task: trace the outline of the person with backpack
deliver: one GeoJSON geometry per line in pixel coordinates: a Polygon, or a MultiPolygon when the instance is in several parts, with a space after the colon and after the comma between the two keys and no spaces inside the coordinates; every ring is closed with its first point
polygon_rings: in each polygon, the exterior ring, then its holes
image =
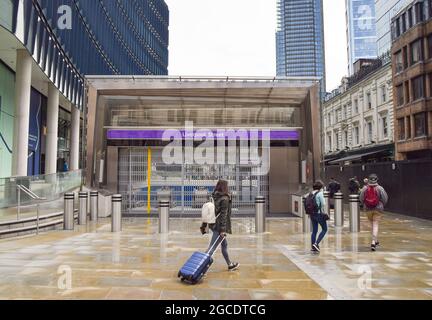
{"type": "Polygon", "coordinates": [[[358,195],[360,191],[360,184],[357,178],[358,177],[352,177],[349,182],[349,186],[348,188],[350,193],[353,194],[358,195]]]}
{"type": "Polygon", "coordinates": [[[312,224],[312,234],[311,236],[312,252],[320,253],[320,249],[319,245],[324,238],[328,230],[327,226],[327,222],[329,219],[329,215],[325,211],[325,200],[323,192],[324,184],[320,181],[316,181],[313,186],[313,191],[308,195],[304,201],[305,213],[306,214],[310,215],[312,224]],[[322,230],[317,240],[317,236],[319,225],[320,225],[322,230]]]}
{"type": "Polygon", "coordinates": [[[328,186],[329,196],[330,209],[334,209],[334,195],[340,191],[341,187],[340,183],[334,178],[332,177],[328,186]]]}
{"type": "Polygon", "coordinates": [[[388,201],[388,196],[384,188],[378,184],[378,176],[375,174],[371,174],[368,179],[368,185],[363,188],[360,194],[360,201],[363,206],[363,210],[366,211],[369,222],[370,221],[372,229],[372,237],[371,250],[375,252],[379,244],[378,237],[379,227],[379,223],[381,219],[384,208],[388,201]]]}
{"type": "MultiPolygon", "coordinates": [[[[228,182],[224,180],[219,180],[212,194],[212,198],[214,203],[214,212],[215,218],[213,218],[215,222],[208,225],[213,232],[208,251],[211,255],[215,252],[209,252],[217,249],[216,241],[221,241],[221,247],[223,256],[228,266],[228,271],[233,271],[239,268],[240,264],[236,262],[231,262],[228,252],[227,234],[232,234],[231,221],[231,217],[232,199],[228,189],[228,182]]],[[[201,227],[202,233],[205,226],[205,222],[201,227]]]]}

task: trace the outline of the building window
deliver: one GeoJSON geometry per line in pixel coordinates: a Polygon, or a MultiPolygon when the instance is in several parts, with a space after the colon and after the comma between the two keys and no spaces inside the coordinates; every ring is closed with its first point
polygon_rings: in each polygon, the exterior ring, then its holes
{"type": "Polygon", "coordinates": [[[346,104],[343,108],[343,119],[346,120],[348,116],[347,111],[348,107],[347,109],[347,105],[346,104]]]}
{"type": "Polygon", "coordinates": [[[367,92],[366,97],[366,102],[368,110],[370,110],[372,108],[371,93],[369,92],[367,92]]]}
{"type": "Polygon", "coordinates": [[[358,99],[355,99],[354,102],[354,113],[357,114],[359,113],[359,110],[358,99]]]}
{"type": "Polygon", "coordinates": [[[338,131],[337,133],[335,133],[336,146],[336,150],[339,151],[340,149],[339,135],[338,131]]]}
{"type": "Polygon", "coordinates": [[[419,77],[413,79],[412,82],[412,87],[413,97],[414,101],[419,99],[424,98],[424,80],[423,76],[419,76],[419,77]]]}
{"type": "Polygon", "coordinates": [[[381,118],[382,127],[382,131],[381,131],[383,140],[388,138],[388,126],[387,115],[383,115],[381,118]]]}
{"type": "Polygon", "coordinates": [[[359,128],[358,125],[357,127],[356,125],[353,129],[354,144],[357,145],[361,144],[360,143],[359,128]]]}
{"type": "Polygon", "coordinates": [[[373,125],[371,121],[367,123],[367,134],[368,144],[373,143],[373,125]]]}
{"type": "Polygon", "coordinates": [[[410,29],[413,25],[413,10],[414,9],[410,8],[407,13],[408,17],[408,26],[410,29]]]}
{"type": "Polygon", "coordinates": [[[401,18],[402,22],[401,23],[402,33],[405,33],[407,31],[406,18],[406,13],[404,13],[401,18]]]}
{"type": "Polygon", "coordinates": [[[402,50],[395,54],[395,72],[398,73],[402,72],[404,69],[403,59],[402,50]]]}
{"type": "Polygon", "coordinates": [[[423,137],[427,135],[427,124],[426,113],[420,113],[415,115],[414,115],[415,135],[416,139],[418,137],[423,137]]]}
{"type": "Polygon", "coordinates": [[[422,39],[419,39],[411,43],[411,65],[413,65],[423,60],[422,39]]]}
{"type": "Polygon", "coordinates": [[[403,118],[399,119],[398,120],[398,124],[399,134],[398,139],[399,137],[399,141],[401,141],[405,140],[405,119],[403,118]]]}
{"type": "Polygon", "coordinates": [[[431,59],[432,57],[432,34],[430,34],[427,39],[428,43],[428,58],[431,59]]]}
{"type": "Polygon", "coordinates": [[[402,84],[396,87],[397,102],[397,106],[403,106],[404,104],[404,93],[403,86],[402,84]]]}
{"type": "Polygon", "coordinates": [[[382,103],[386,103],[387,99],[387,92],[386,85],[382,85],[381,88],[381,99],[382,97],[381,101],[382,103]]]}
{"type": "Polygon", "coordinates": [[[346,149],[349,145],[348,136],[348,132],[346,129],[344,132],[344,141],[345,147],[346,149]]]}
{"type": "Polygon", "coordinates": [[[406,139],[411,139],[411,117],[409,116],[405,119],[407,119],[406,126],[407,130],[406,139]]]}
{"type": "Polygon", "coordinates": [[[419,2],[415,4],[416,18],[416,23],[418,23],[424,21],[424,6],[423,8],[424,3],[423,2],[419,2]]]}
{"type": "Polygon", "coordinates": [[[328,134],[328,150],[331,151],[332,151],[332,138],[331,134],[328,134]]]}

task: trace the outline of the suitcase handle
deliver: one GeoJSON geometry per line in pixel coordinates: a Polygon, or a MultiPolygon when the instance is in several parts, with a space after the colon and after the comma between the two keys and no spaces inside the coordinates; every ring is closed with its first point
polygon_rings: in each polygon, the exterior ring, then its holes
{"type": "Polygon", "coordinates": [[[217,250],[216,249],[222,242],[225,237],[220,235],[220,233],[217,239],[210,248],[207,252],[208,253],[213,252],[212,257],[215,251],[217,250]],[[220,239],[221,239],[223,240],[219,242],[220,239]],[[214,248],[215,250],[213,250],[214,248]]]}

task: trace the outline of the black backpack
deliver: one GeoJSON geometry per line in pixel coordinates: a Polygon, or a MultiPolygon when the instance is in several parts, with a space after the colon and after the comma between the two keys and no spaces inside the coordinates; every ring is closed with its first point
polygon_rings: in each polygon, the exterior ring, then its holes
{"type": "Polygon", "coordinates": [[[305,211],[307,215],[312,215],[319,212],[319,208],[315,200],[316,196],[317,196],[318,192],[315,193],[315,195],[312,191],[306,198],[304,201],[304,205],[305,211]]]}

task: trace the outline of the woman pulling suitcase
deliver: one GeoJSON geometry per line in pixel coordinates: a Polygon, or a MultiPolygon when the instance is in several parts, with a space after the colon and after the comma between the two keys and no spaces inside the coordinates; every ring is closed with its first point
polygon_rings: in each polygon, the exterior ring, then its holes
{"type": "Polygon", "coordinates": [[[233,271],[238,269],[240,265],[236,262],[231,262],[228,252],[228,243],[226,237],[227,234],[232,234],[231,223],[231,217],[232,199],[228,187],[228,182],[224,180],[219,180],[212,195],[214,200],[216,220],[216,224],[210,224],[209,227],[213,233],[208,251],[209,255],[213,255],[219,244],[217,241],[221,241],[221,247],[223,256],[228,266],[228,271],[233,271]]]}

